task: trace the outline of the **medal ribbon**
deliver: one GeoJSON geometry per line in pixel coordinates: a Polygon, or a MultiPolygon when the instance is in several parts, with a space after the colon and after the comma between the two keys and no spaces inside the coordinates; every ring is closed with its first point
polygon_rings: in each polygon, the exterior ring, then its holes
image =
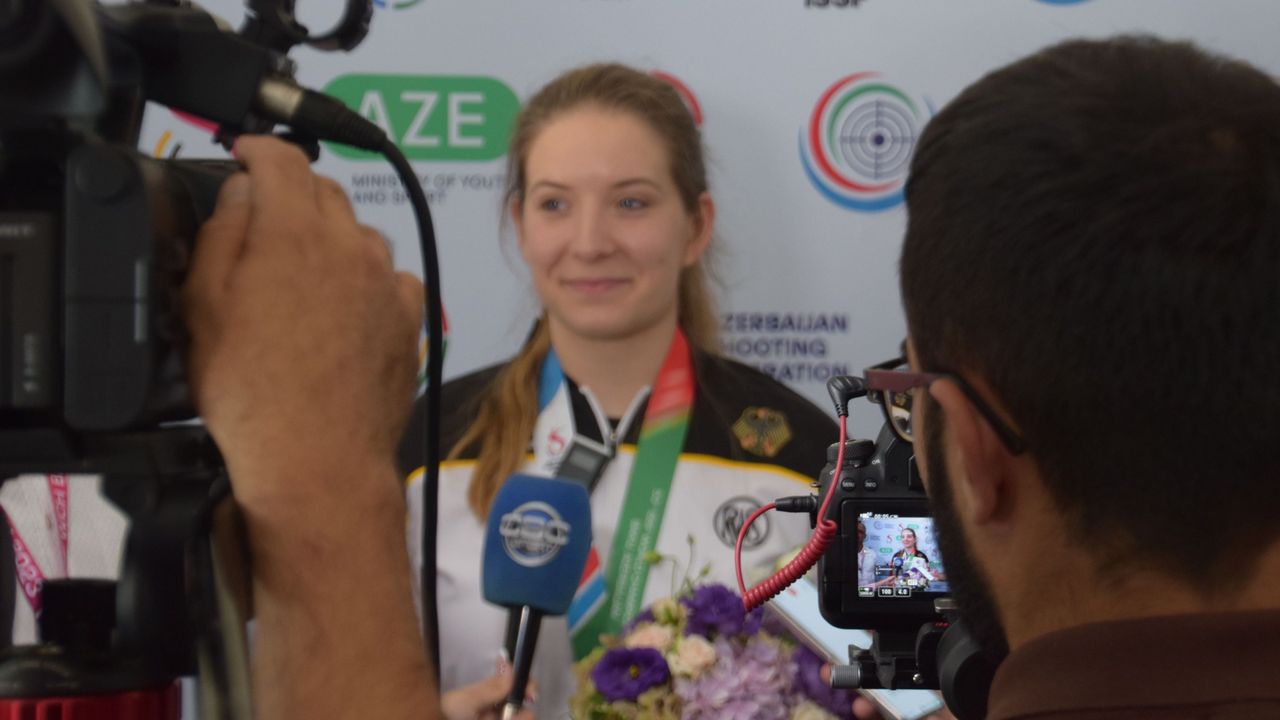
{"type": "MultiPolygon", "coordinates": [[[[677,329],[648,401],[634,462],[619,517],[608,562],[602,565],[595,546],[591,550],[586,568],[567,616],[575,658],[582,658],[598,645],[601,634],[617,634],[641,609],[650,569],[644,557],[656,549],[677,463],[687,434],[695,387],[691,353],[683,332],[677,329]]],[[[541,395],[546,398],[548,384],[547,367],[560,367],[553,350],[544,367],[541,395]]]]}

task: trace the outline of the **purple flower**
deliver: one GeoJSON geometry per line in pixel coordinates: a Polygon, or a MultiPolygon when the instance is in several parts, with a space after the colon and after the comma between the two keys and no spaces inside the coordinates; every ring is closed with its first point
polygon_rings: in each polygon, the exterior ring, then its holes
{"type": "Polygon", "coordinates": [[[687,720],[709,720],[721,718],[751,718],[761,720],[785,720],[789,715],[789,706],[794,690],[795,667],[790,654],[783,651],[778,641],[764,636],[758,636],[745,642],[719,638],[715,642],[718,661],[715,666],[695,679],[676,678],[675,691],[684,703],[683,716],[687,720]]]}
{"type": "Polygon", "coordinates": [[[608,702],[623,700],[633,702],[642,692],[664,683],[670,678],[669,668],[661,653],[651,648],[614,648],[605,652],[590,674],[593,683],[608,702]]]}
{"type": "Polygon", "coordinates": [[[853,695],[850,691],[831,688],[821,677],[821,669],[825,663],[823,659],[806,647],[798,646],[794,652],[793,659],[797,667],[797,689],[806,697],[838,718],[851,718],[853,695]]]}
{"type": "MultiPolygon", "coordinates": [[[[735,635],[743,633],[746,616],[741,597],[724,585],[710,584],[697,588],[691,596],[684,598],[682,602],[688,610],[688,619],[685,631],[686,635],[697,634],[710,639],[715,635],[735,635]]],[[[759,630],[759,621],[755,621],[753,633],[759,630]]]]}

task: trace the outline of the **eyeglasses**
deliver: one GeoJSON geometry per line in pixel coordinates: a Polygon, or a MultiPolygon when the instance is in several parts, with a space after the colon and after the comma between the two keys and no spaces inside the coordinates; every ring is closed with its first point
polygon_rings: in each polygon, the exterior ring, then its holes
{"type": "Polygon", "coordinates": [[[909,443],[913,443],[912,412],[915,390],[919,388],[926,388],[937,380],[945,378],[955,382],[965,395],[994,430],[1011,453],[1018,455],[1026,450],[1025,440],[1003,420],[985,400],[970,385],[957,375],[945,372],[935,373],[911,371],[904,356],[874,365],[864,371],[868,400],[881,406],[887,423],[897,437],[909,443]]]}

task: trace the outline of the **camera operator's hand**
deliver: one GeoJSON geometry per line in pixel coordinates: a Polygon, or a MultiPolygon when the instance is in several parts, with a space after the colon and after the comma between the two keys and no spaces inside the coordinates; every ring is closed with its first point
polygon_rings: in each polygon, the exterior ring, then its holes
{"type": "Polygon", "coordinates": [[[223,452],[241,503],[256,510],[295,513],[299,501],[341,499],[355,489],[345,476],[331,497],[316,497],[315,481],[299,477],[302,468],[368,468],[368,463],[391,463],[413,401],[423,290],[417,278],[394,271],[387,245],[374,231],[358,225],[346,195],[334,181],[314,175],[300,150],[272,138],[243,137],[236,145],[237,156],[248,171],[226,181],[215,213],[200,232],[186,295],[187,323],[191,333],[190,376],[199,410],[223,452]]]}
{"type": "Polygon", "coordinates": [[[213,216],[200,231],[184,296],[186,320],[191,337],[187,371],[197,405],[224,456],[249,535],[257,627],[253,662],[256,718],[435,718],[438,708],[414,611],[404,528],[406,506],[393,455],[413,401],[423,290],[417,279],[394,271],[387,247],[377,234],[358,224],[344,192],[332,181],[315,175],[299,150],[273,138],[243,138],[236,145],[236,155],[247,171],[226,181],[213,216]]]}

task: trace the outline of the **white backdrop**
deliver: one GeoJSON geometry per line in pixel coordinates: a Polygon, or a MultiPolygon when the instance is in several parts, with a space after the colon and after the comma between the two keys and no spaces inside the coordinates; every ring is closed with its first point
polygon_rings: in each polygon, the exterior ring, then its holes
{"type": "MultiPolygon", "coordinates": [[[[368,39],[350,55],[295,51],[303,83],[331,90],[374,119],[385,120],[424,176],[433,201],[449,327],[446,379],[504,358],[515,350],[537,309],[510,238],[502,238],[499,220],[506,129],[519,102],[563,69],[590,61],[617,60],[678,77],[702,111],[718,207],[718,263],[727,352],[764,368],[826,407],[823,381],[832,373],[853,372],[893,354],[904,334],[895,273],[905,214],[895,201],[914,139],[931,113],[987,71],[1061,38],[1135,32],[1187,39],[1280,73],[1280,5],[1271,0],[654,0],[379,0],[368,39]],[[814,109],[822,110],[818,150],[805,148],[814,109]]],[[[400,267],[420,268],[410,209],[385,184],[391,168],[379,160],[347,158],[327,149],[318,166],[352,191],[362,220],[379,228],[394,242],[400,267]]],[[[143,149],[160,154],[208,155],[207,137],[162,110],[148,114],[143,149]]],[[[300,14],[318,26],[338,15],[339,0],[297,0],[300,14]]],[[[857,404],[852,432],[872,437],[880,421],[870,406],[857,404]]],[[[238,26],[244,14],[239,0],[211,0],[202,4],[238,26]]]]}

